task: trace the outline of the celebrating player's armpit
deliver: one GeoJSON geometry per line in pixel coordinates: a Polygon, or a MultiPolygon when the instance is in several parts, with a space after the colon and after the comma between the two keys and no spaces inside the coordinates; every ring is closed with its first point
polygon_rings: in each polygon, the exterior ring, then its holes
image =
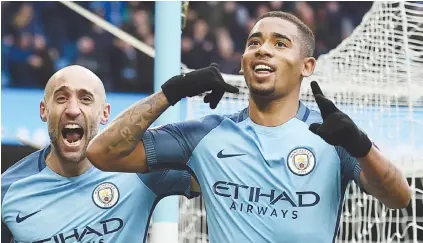
{"type": "Polygon", "coordinates": [[[225,82],[219,71],[217,64],[211,64],[209,67],[193,71],[189,73],[175,76],[162,85],[163,92],[171,105],[175,104],[183,98],[195,96],[207,91],[212,91],[211,93],[206,95],[203,102],[210,104],[210,108],[215,109],[225,92],[238,93],[239,89],[225,82]]]}
{"type": "Polygon", "coordinates": [[[323,124],[314,123],[310,125],[310,130],[319,136],[329,144],[337,146],[341,146],[349,153],[356,158],[364,157],[370,150],[372,146],[372,143],[366,134],[359,129],[349,116],[338,109],[335,104],[324,96],[317,82],[313,81],[311,84],[312,91],[319,109],[320,109],[323,120],[323,124]]]}

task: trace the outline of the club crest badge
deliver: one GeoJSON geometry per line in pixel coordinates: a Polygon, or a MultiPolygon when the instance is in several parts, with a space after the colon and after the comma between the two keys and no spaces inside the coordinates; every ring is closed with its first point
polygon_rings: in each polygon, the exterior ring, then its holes
{"type": "Polygon", "coordinates": [[[303,176],[307,175],[314,169],[315,165],[315,157],[314,155],[309,149],[305,148],[296,148],[289,153],[287,161],[288,168],[289,168],[291,172],[299,176],[303,176]]]}
{"type": "Polygon", "coordinates": [[[119,191],[117,187],[113,184],[108,182],[104,182],[97,186],[94,190],[92,196],[93,201],[96,205],[97,206],[103,209],[107,209],[112,207],[116,205],[119,199],[119,191]]]}

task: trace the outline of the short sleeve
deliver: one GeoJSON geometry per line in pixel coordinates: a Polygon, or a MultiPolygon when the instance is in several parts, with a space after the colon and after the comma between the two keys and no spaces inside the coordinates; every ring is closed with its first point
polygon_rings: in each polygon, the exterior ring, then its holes
{"type": "Polygon", "coordinates": [[[149,170],[175,169],[180,170],[187,169],[186,163],[189,161],[193,151],[199,142],[213,129],[218,126],[222,120],[222,118],[218,116],[210,116],[203,119],[170,124],[147,130],[142,139],[144,146],[149,170]]]}
{"type": "Polygon", "coordinates": [[[151,191],[155,193],[157,197],[163,197],[173,195],[183,195],[188,198],[194,198],[200,194],[191,191],[191,175],[189,172],[180,170],[165,170],[163,171],[159,171],[137,174],[142,181],[151,191]]]}

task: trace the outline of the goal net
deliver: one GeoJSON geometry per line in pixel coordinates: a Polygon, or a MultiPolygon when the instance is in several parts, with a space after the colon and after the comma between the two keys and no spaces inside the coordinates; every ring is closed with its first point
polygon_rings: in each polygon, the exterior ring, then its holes
{"type": "MultiPolygon", "coordinates": [[[[336,242],[423,242],[423,157],[421,151],[423,151],[423,4],[408,2],[376,2],[353,33],[331,52],[318,58],[316,70],[311,77],[304,79],[301,92],[301,98],[310,108],[318,109],[308,84],[314,79],[319,83],[325,95],[334,101],[340,109],[347,113],[375,142],[378,146],[406,175],[413,190],[412,202],[406,209],[398,210],[388,209],[371,196],[364,193],[353,183],[348,187],[338,235],[336,242]]],[[[188,119],[195,119],[211,113],[226,114],[234,113],[248,106],[248,92],[243,76],[233,75],[223,75],[226,81],[240,88],[240,94],[226,94],[216,110],[210,110],[200,96],[188,99],[188,119]]],[[[184,243],[199,242],[208,242],[206,214],[202,198],[191,200],[181,199],[179,241],[184,243]]]]}

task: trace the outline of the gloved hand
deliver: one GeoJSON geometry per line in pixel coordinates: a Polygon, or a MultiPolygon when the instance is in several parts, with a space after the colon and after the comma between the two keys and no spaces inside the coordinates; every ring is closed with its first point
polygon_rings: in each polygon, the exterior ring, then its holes
{"type": "Polygon", "coordinates": [[[311,81],[311,88],[316,102],[320,110],[324,122],[321,124],[314,123],[310,125],[309,129],[331,145],[343,147],[351,156],[358,158],[366,156],[372,147],[372,143],[366,134],[359,129],[349,116],[344,113],[337,108],[334,103],[325,97],[316,81],[311,81]]]}
{"type": "Polygon", "coordinates": [[[212,91],[204,97],[204,102],[210,104],[210,108],[215,109],[223,96],[225,92],[238,93],[239,89],[225,82],[218,68],[218,64],[211,64],[209,67],[193,71],[185,74],[174,76],[161,86],[163,92],[171,105],[175,104],[183,98],[188,97],[192,97],[208,91],[212,91]]]}

